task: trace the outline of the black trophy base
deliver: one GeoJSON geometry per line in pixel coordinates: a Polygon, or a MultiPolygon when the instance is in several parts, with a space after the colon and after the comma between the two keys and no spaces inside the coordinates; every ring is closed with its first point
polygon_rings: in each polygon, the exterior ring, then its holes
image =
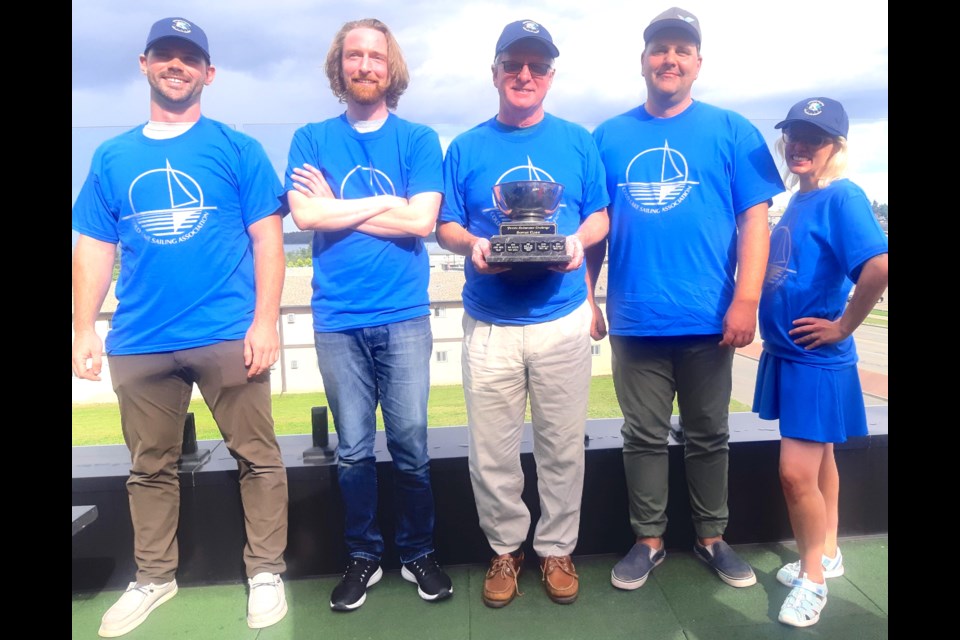
{"type": "Polygon", "coordinates": [[[566,254],[565,245],[565,237],[557,234],[515,234],[511,235],[495,235],[490,238],[491,246],[491,253],[486,259],[487,263],[506,266],[541,266],[560,265],[568,263],[572,258],[566,254]]]}

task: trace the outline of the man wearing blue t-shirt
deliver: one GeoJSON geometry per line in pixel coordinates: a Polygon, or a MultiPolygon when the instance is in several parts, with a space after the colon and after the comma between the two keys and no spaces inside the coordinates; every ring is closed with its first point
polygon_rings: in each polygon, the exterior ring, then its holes
{"type": "Polygon", "coordinates": [[[591,372],[590,334],[594,307],[585,279],[584,250],[604,240],[608,227],[603,170],[594,142],[584,128],[546,113],[542,104],[554,77],[554,59],[560,54],[546,28],[530,19],[507,24],[497,42],[491,74],[500,96],[498,115],[453,139],[444,161],[445,197],[436,233],[441,246],[469,258],[465,270],[462,370],[470,439],[469,466],[480,524],[495,555],[484,581],[482,600],[488,607],[504,607],[515,598],[531,517],[521,497],[525,478],[519,460],[525,410],[529,396],[541,513],[533,538],[547,595],[557,603],[571,603],[578,597],[579,583],[571,556],[577,544],[584,468],[584,433],[591,372]],[[543,180],[563,184],[563,199],[556,213],[547,218],[566,239],[566,250],[571,259],[566,265],[532,270],[487,264],[491,249],[490,237],[498,233],[499,214],[492,192],[494,185],[521,180],[543,180]]]}
{"type": "Polygon", "coordinates": [[[615,388],[623,415],[623,455],[635,545],[612,570],[611,581],[619,589],[638,589],[664,557],[663,535],[667,527],[668,439],[674,396],[678,403],[685,441],[685,468],[696,540],[693,551],[727,583],[738,588],[756,584],[755,572],[722,539],[727,525],[728,419],[734,351],[754,340],[759,297],[769,249],[767,210],[773,196],[785,190],[765,141],[755,127],[740,115],[691,99],[691,88],[701,69],[701,29],[697,18],[683,9],[671,8],[654,18],[645,30],[641,66],[648,93],[645,103],[600,125],[593,131],[606,171],[607,189],[611,198],[607,306],[615,388]]]}
{"type": "Polygon", "coordinates": [[[381,580],[384,543],[377,520],[376,413],[378,402],[383,415],[387,447],[393,462],[395,540],[404,579],[417,584],[419,597],[434,602],[452,596],[452,583],[435,558],[433,539],[435,514],[427,446],[427,407],[432,339],[428,296],[429,262],[423,240],[434,228],[442,192],[442,158],[438,135],[431,129],[392,115],[410,79],[400,48],[386,24],[372,18],[345,23],[334,38],[326,59],[326,71],[333,93],[348,106],[341,116],[302,127],[295,133],[290,149],[285,186],[291,211],[298,228],[315,230],[312,246],[314,272],[312,306],[318,362],[338,437],[338,478],[345,509],[345,539],[349,559],[343,577],[332,593],[329,606],[336,611],[354,611],[365,602],[367,588],[381,580]]]}
{"type": "Polygon", "coordinates": [[[177,594],[179,486],[178,469],[186,415],[194,383],[198,386],[238,467],[246,535],[243,557],[249,584],[247,622],[250,628],[269,627],[288,612],[282,580],[287,534],[287,479],[272,420],[270,368],[279,358],[278,315],[284,275],[280,198],[282,186],[259,142],[201,114],[200,94],[214,79],[207,38],[198,26],[182,18],[166,18],[153,24],[139,65],[151,88],[150,121],[104,143],[95,152],[90,172],[73,207],[73,229],[79,233],[73,260],[74,323],[73,372],[80,378],[99,381],[104,347],[94,325],[110,284],[117,244],[122,252],[116,290],[118,304],[105,345],[131,463],[128,489],[137,567],[136,579],[103,617],[98,635],[117,638],[136,628],[156,608],[177,594]]]}

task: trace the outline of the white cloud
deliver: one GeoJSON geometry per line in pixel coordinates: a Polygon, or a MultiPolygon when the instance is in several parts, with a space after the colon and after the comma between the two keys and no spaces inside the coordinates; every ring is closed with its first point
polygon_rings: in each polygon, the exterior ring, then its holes
{"type": "MultiPolygon", "coordinates": [[[[516,19],[537,19],[551,32],[560,51],[555,82],[545,104],[548,111],[590,127],[643,101],[645,91],[639,68],[643,30],[653,16],[669,6],[606,0],[535,0],[531,2],[413,0],[405,3],[364,0],[346,3],[335,0],[176,0],[160,10],[124,0],[73,0],[73,127],[132,125],[148,118],[148,92],[136,62],[151,23],[163,16],[181,15],[197,22],[207,31],[218,76],[204,94],[204,112],[225,122],[286,124],[320,120],[343,110],[330,93],[321,65],[334,32],[347,20],[375,15],[392,27],[411,68],[411,86],[401,100],[398,115],[436,127],[443,140],[496,114],[498,97],[489,77],[494,45],[504,25],[516,19]]],[[[703,67],[694,89],[694,98],[736,110],[756,123],[766,136],[773,135],[772,126],[796,100],[815,95],[828,95],[844,103],[855,125],[851,133],[851,177],[879,201],[886,200],[888,16],[885,4],[866,5],[860,0],[831,0],[828,20],[821,7],[755,0],[732,0],[724,3],[683,0],[680,5],[698,15],[703,33],[703,67]]],[[[88,164],[92,150],[76,149],[73,163],[88,164]]]]}
{"type": "Polygon", "coordinates": [[[862,187],[870,200],[875,200],[879,203],[888,203],[888,124],[886,120],[851,125],[848,141],[848,177],[862,187]]]}

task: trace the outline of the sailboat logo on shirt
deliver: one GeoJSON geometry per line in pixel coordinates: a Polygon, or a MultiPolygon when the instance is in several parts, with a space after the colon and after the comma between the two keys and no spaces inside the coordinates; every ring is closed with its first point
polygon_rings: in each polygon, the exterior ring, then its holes
{"type": "Polygon", "coordinates": [[[675,207],[685,200],[694,184],[698,186],[699,182],[689,180],[689,171],[685,157],[675,149],[671,149],[666,139],[662,147],[648,149],[635,156],[628,165],[625,173],[626,181],[617,185],[634,208],[641,212],[657,214],[665,212],[675,207]]]}
{"type": "Polygon", "coordinates": [[[397,195],[396,190],[393,183],[385,173],[374,168],[372,163],[367,167],[357,166],[347,173],[341,183],[339,196],[341,199],[349,197],[351,198],[381,195],[397,195]],[[345,195],[349,187],[351,195],[345,195]]]}
{"type": "Polygon", "coordinates": [[[150,170],[139,175],[131,184],[128,195],[131,208],[135,213],[122,217],[123,220],[131,220],[137,232],[154,244],[173,244],[189,240],[202,229],[211,211],[217,207],[204,205],[202,190],[197,182],[184,172],[174,169],[167,159],[165,168],[150,170]]]}
{"type": "Polygon", "coordinates": [[[791,255],[791,234],[788,226],[779,226],[771,233],[770,246],[770,252],[764,282],[764,289],[775,289],[780,287],[789,275],[795,274],[797,270],[787,268],[791,255]]]}
{"type": "MultiPolygon", "coordinates": [[[[527,155],[527,163],[510,168],[499,176],[495,184],[519,181],[543,181],[556,182],[550,173],[535,166],[531,158],[527,155]]],[[[481,210],[485,213],[491,214],[497,225],[508,220],[497,207],[491,188],[491,207],[481,210]]],[[[566,206],[562,201],[556,211],[544,220],[555,223],[561,208],[566,206]]]]}

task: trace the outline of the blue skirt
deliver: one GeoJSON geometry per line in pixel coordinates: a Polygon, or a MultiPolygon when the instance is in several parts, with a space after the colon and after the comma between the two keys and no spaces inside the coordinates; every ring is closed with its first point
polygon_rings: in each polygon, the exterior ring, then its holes
{"type": "Polygon", "coordinates": [[[779,358],[763,351],[760,357],[752,410],[758,413],[761,419],[778,420],[781,436],[825,443],[843,443],[850,437],[867,435],[868,431],[861,385],[855,364],[839,369],[821,368],[779,358]]]}

